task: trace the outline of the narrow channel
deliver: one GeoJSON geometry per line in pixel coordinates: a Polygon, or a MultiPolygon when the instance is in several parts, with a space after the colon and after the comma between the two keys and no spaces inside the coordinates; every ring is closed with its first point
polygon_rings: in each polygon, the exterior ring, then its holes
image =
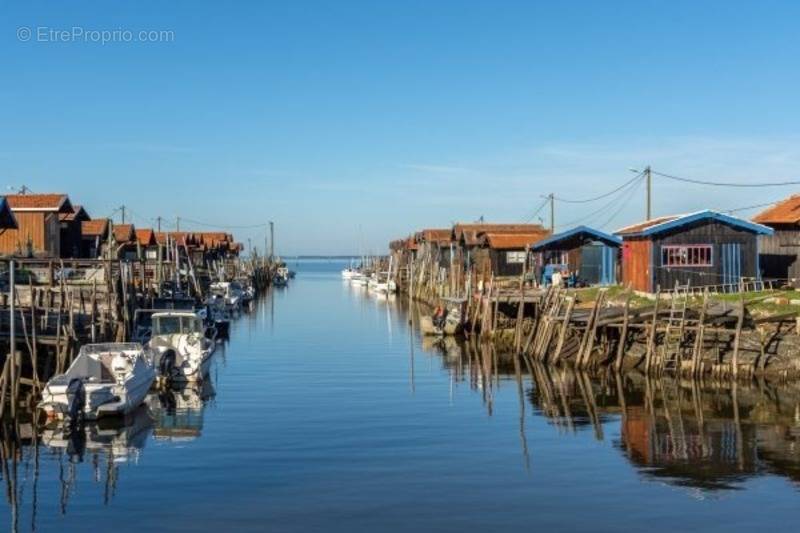
{"type": "Polygon", "coordinates": [[[0,520],[10,531],[165,530],[411,530],[519,530],[533,526],[559,530],[566,515],[574,531],[639,531],[651,526],[719,530],[731,527],[784,525],[797,516],[797,484],[800,479],[800,385],[761,381],[748,387],[676,380],[580,374],[565,368],[533,367],[485,347],[453,340],[439,344],[419,335],[417,311],[402,297],[374,295],[341,279],[344,262],[307,260],[290,265],[299,273],[289,286],[271,289],[231,325],[230,339],[216,351],[209,381],[202,386],[149,397],[146,408],[124,427],[92,426],[80,439],[38,429],[19,429],[20,441],[3,440],[2,475],[7,490],[0,520]]]}

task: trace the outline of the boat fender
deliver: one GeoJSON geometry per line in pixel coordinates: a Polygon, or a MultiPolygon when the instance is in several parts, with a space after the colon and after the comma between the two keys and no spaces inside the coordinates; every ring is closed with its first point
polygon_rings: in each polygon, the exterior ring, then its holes
{"type": "Polygon", "coordinates": [[[67,414],[72,421],[78,421],[83,415],[86,402],[86,397],[84,384],[82,379],[78,378],[74,378],[68,383],[67,392],[68,405],[67,414]]]}

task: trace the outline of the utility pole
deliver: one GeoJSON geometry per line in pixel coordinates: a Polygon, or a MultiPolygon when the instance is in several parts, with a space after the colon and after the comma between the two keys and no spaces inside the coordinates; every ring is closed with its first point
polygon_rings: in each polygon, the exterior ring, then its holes
{"type": "Polygon", "coordinates": [[[644,171],[646,179],[646,220],[651,220],[652,216],[651,206],[652,186],[652,177],[651,168],[648,164],[644,171]]]}
{"type": "Polygon", "coordinates": [[[551,234],[555,234],[555,228],[554,197],[554,193],[549,194],[550,206],[550,228],[551,234]]]}
{"type": "Polygon", "coordinates": [[[271,261],[274,257],[274,224],[271,220],[269,223],[270,231],[270,259],[271,261]]]}

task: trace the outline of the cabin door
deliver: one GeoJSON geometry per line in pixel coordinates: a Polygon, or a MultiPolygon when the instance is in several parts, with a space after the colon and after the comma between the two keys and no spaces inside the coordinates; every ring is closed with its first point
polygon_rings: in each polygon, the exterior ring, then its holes
{"type": "Polygon", "coordinates": [[[727,285],[738,285],[741,278],[741,245],[738,243],[731,243],[727,244],[722,244],[720,248],[721,256],[722,282],[727,285]]]}
{"type": "Polygon", "coordinates": [[[609,246],[604,245],[602,248],[602,260],[601,279],[600,283],[603,285],[612,285],[616,283],[616,263],[617,249],[609,246]]]}

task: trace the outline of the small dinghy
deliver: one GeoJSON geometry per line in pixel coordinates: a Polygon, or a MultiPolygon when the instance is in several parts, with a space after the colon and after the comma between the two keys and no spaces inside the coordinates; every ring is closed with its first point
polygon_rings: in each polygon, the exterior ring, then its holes
{"type": "Polygon", "coordinates": [[[154,355],[155,366],[162,377],[169,380],[194,382],[202,380],[208,372],[216,345],[216,331],[212,328],[206,329],[201,318],[195,313],[188,311],[171,311],[152,314],[152,335],[149,345],[154,355]]]}
{"type": "Polygon", "coordinates": [[[463,331],[463,323],[464,311],[466,300],[455,298],[443,298],[442,302],[431,315],[425,315],[420,318],[420,325],[421,331],[424,335],[441,336],[449,336],[461,334],[463,331]]]}
{"type": "Polygon", "coordinates": [[[38,406],[49,418],[96,419],[104,416],[128,414],[142,403],[156,376],[152,363],[141,344],[135,343],[86,344],[65,373],[53,377],[47,384],[42,393],[42,400],[38,406]]]}

